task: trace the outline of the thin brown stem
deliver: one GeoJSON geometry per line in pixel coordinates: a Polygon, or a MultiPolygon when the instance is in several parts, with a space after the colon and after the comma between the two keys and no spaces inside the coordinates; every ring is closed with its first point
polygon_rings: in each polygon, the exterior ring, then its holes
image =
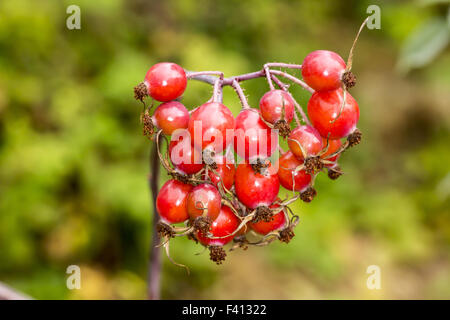
{"type": "Polygon", "coordinates": [[[304,82],[301,80],[285,72],[277,70],[270,70],[271,73],[277,75],[281,76],[299,85],[308,91],[312,93],[316,92],[304,82]]]}
{"type": "Polygon", "coordinates": [[[265,64],[264,69],[267,81],[269,85],[270,90],[274,90],[275,89],[272,81],[270,71],[268,66],[266,65],[265,64]]]}
{"type": "Polygon", "coordinates": [[[231,84],[232,86],[235,90],[241,102],[243,110],[244,109],[250,109],[247,99],[242,89],[242,88],[237,80],[234,80],[232,84],[231,84]]]}
{"type": "MultiPolygon", "coordinates": [[[[156,230],[156,226],[159,221],[159,217],[156,208],[156,202],[159,186],[159,175],[160,165],[157,147],[158,144],[154,143],[150,156],[150,167],[149,186],[151,191],[153,208],[152,212],[153,216],[152,229],[152,239],[150,245],[150,249],[148,273],[148,283],[147,292],[149,300],[160,300],[161,260],[160,248],[157,246],[160,242],[160,236],[156,230]]],[[[161,139],[158,135],[155,139],[161,139]]]]}
{"type": "Polygon", "coordinates": [[[216,80],[214,84],[213,95],[212,99],[214,102],[218,102],[222,103],[223,99],[223,92],[222,87],[223,77],[223,73],[222,76],[216,80]]]}
{"type": "Polygon", "coordinates": [[[281,63],[275,62],[270,62],[272,63],[267,63],[266,62],[265,67],[267,66],[269,68],[274,68],[278,67],[280,68],[297,69],[301,69],[302,67],[302,65],[294,64],[281,63]]]}
{"type": "Polygon", "coordinates": [[[289,93],[294,103],[296,109],[301,116],[303,121],[308,125],[312,125],[311,124],[308,118],[300,105],[292,95],[293,94],[289,93]]]}
{"type": "Polygon", "coordinates": [[[354,50],[359,37],[368,20],[370,17],[370,16],[366,18],[361,25],[359,30],[355,38],[351,48],[349,54],[348,58],[347,63],[346,71],[350,71],[352,69],[353,55],[354,50]]]}
{"type": "Polygon", "coordinates": [[[272,77],[273,82],[275,82],[279,88],[285,91],[287,91],[289,89],[289,85],[284,83],[277,78],[274,74],[271,74],[271,79],[272,77]]]}

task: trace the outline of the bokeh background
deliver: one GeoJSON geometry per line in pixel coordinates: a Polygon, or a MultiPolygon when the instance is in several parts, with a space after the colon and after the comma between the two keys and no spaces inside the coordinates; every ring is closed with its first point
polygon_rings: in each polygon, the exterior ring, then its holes
{"type": "MultiPolygon", "coordinates": [[[[150,142],[142,136],[139,120],[142,105],[133,99],[133,87],[141,81],[150,65],[162,61],[173,61],[190,70],[223,70],[226,76],[254,71],[269,61],[300,63],[308,52],[317,49],[333,50],[346,58],[359,25],[367,15],[366,8],[373,3],[381,7],[381,30],[364,30],[356,49],[353,69],[359,82],[352,92],[361,108],[360,127],[364,134],[362,144],[343,155],[340,162],[346,174],[335,182],[322,175],[317,180],[318,197],[310,204],[297,202],[292,209],[302,217],[294,239],[289,245],[274,242],[271,246],[230,253],[225,265],[215,266],[200,246],[184,239],[176,239],[171,246],[172,258],[191,267],[190,276],[163,257],[162,298],[316,299],[450,298],[450,149],[450,67],[448,1],[364,1],[168,0],[34,1],[0,1],[0,280],[38,299],[140,299],[146,297],[146,280],[151,231],[152,208],[148,186],[150,142]],[[66,289],[66,267],[72,264],[80,265],[82,274],[82,290],[66,289]],[[81,7],[81,30],[67,30],[66,9],[72,3],[81,7]],[[368,290],[366,269],[370,264],[381,267],[381,290],[368,290]]],[[[202,83],[190,82],[182,100],[191,109],[209,99],[212,88],[202,83]]],[[[254,80],[243,85],[253,107],[268,88],[264,80],[254,80]]],[[[237,116],[239,103],[231,88],[225,88],[224,101],[237,116]]],[[[293,93],[303,106],[307,103],[308,93],[295,87],[293,93]]],[[[168,178],[162,174],[161,184],[168,178]]]]}

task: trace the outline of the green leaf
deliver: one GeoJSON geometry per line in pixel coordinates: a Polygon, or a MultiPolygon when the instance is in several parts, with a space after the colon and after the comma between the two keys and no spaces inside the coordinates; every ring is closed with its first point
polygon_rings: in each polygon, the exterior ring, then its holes
{"type": "Polygon", "coordinates": [[[445,19],[441,18],[434,18],[429,20],[409,36],[402,48],[397,66],[399,71],[403,73],[408,73],[411,69],[424,67],[432,61],[445,49],[448,44],[450,36],[449,28],[445,19]]]}

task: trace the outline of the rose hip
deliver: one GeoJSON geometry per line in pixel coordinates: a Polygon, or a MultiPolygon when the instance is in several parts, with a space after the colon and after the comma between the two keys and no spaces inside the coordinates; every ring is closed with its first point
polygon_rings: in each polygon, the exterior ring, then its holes
{"type": "Polygon", "coordinates": [[[261,120],[259,112],[255,109],[243,109],[237,117],[236,120],[234,147],[235,152],[242,158],[246,160],[253,160],[257,158],[261,159],[265,159],[271,156],[278,146],[278,135],[261,120]],[[272,134],[273,136],[276,139],[272,139],[272,134]]]}
{"type": "Polygon", "coordinates": [[[162,104],[157,107],[153,115],[154,123],[158,128],[162,129],[163,133],[167,135],[171,135],[176,129],[185,129],[188,127],[189,119],[189,113],[185,106],[181,103],[177,101],[171,101],[162,104]]]}
{"type": "Polygon", "coordinates": [[[174,63],[163,62],[153,65],[148,71],[145,77],[144,83],[145,83],[148,89],[148,94],[154,99],[158,101],[164,102],[176,99],[183,94],[187,84],[187,80],[185,72],[180,66],[174,63]]]}
{"type": "Polygon", "coordinates": [[[192,189],[188,196],[187,203],[187,210],[190,218],[193,219],[203,215],[205,213],[213,220],[215,220],[219,214],[221,206],[221,198],[220,194],[216,188],[213,185],[206,183],[197,186],[192,189]]]}
{"type": "Polygon", "coordinates": [[[302,66],[302,76],[304,81],[312,88],[317,91],[324,91],[335,90],[341,87],[341,80],[346,68],[346,64],[342,58],[337,54],[333,52],[325,50],[318,50],[312,52],[305,57],[302,66]]]}
{"type": "Polygon", "coordinates": [[[223,246],[229,242],[234,238],[234,235],[231,235],[237,228],[241,222],[232,211],[230,208],[225,205],[221,207],[220,212],[217,218],[213,221],[211,225],[210,232],[213,237],[225,237],[223,238],[213,239],[199,231],[196,233],[197,238],[202,244],[207,245],[223,246]],[[228,235],[231,236],[226,237],[228,235]]]}
{"type": "Polygon", "coordinates": [[[186,184],[176,180],[172,179],[166,182],[161,189],[158,194],[156,201],[156,209],[160,216],[162,221],[169,224],[178,223],[186,221],[189,217],[187,210],[187,200],[189,192],[192,190],[193,186],[189,184],[186,184]]]}
{"type": "MultiPolygon", "coordinates": [[[[266,221],[262,220],[258,222],[254,223],[250,222],[248,224],[251,229],[257,233],[262,235],[266,235],[269,233],[282,228],[286,225],[286,217],[284,212],[283,210],[273,215],[270,221],[266,221]]],[[[269,207],[272,209],[278,208],[279,206],[278,204],[274,204],[269,207]]]]}
{"type": "Polygon", "coordinates": [[[220,155],[215,157],[215,163],[217,164],[217,168],[213,170],[209,170],[208,174],[210,179],[213,184],[217,187],[219,183],[222,183],[224,187],[228,190],[230,190],[234,183],[235,170],[235,165],[228,160],[228,163],[225,156],[220,155]]]}
{"type": "Polygon", "coordinates": [[[277,175],[274,168],[270,165],[267,168],[263,169],[263,173],[259,173],[255,172],[250,164],[246,163],[242,163],[237,166],[235,177],[235,189],[237,198],[247,207],[251,209],[254,209],[260,206],[270,206],[277,197],[279,189],[279,183],[277,175]]]}
{"type": "Polygon", "coordinates": [[[359,108],[357,103],[347,91],[346,96],[345,104],[341,112],[341,108],[343,100],[343,90],[341,89],[323,92],[315,92],[309,100],[307,108],[309,117],[313,125],[324,138],[334,139],[338,139],[346,137],[355,130],[357,122],[359,118],[359,108]]]}
{"type": "Polygon", "coordinates": [[[260,101],[259,105],[260,109],[261,115],[267,122],[274,124],[280,120],[285,120],[288,124],[292,121],[294,114],[294,103],[290,95],[286,92],[282,90],[271,90],[264,94],[260,101]],[[283,108],[284,106],[284,118],[282,119],[283,108]]]}
{"type": "MultiPolygon", "coordinates": [[[[325,159],[329,161],[336,162],[339,158],[341,154],[332,157],[327,159],[328,156],[336,152],[341,148],[342,144],[341,140],[337,139],[338,140],[330,140],[329,138],[328,143],[328,147],[327,151],[320,156],[323,159],[325,159]]],[[[323,138],[323,147],[325,148],[327,145],[327,139],[323,138]]],[[[330,167],[334,166],[334,164],[327,164],[324,166],[330,167]]]]}
{"type": "Polygon", "coordinates": [[[172,140],[169,145],[169,153],[171,161],[177,169],[183,173],[188,175],[197,173],[203,168],[202,157],[201,152],[193,146],[188,138],[179,136],[179,140],[172,140]]]}
{"type": "Polygon", "coordinates": [[[303,169],[298,171],[296,170],[299,166],[303,164],[303,161],[298,160],[290,150],[281,156],[279,160],[279,165],[278,175],[279,181],[282,186],[288,190],[293,191],[299,191],[301,192],[307,189],[311,182],[311,175],[306,173],[303,169]]]}
{"type": "Polygon", "coordinates": [[[235,125],[235,120],[233,115],[227,107],[221,103],[217,102],[207,102],[196,109],[191,115],[188,127],[189,132],[193,140],[193,142],[199,149],[203,150],[208,147],[213,147],[215,152],[217,153],[225,149],[232,141],[232,139],[227,139],[227,129],[232,135],[235,125]],[[202,135],[198,137],[194,134],[195,127],[201,128],[198,133],[202,135]]]}
{"type": "Polygon", "coordinates": [[[307,125],[303,125],[294,129],[289,136],[288,140],[288,144],[289,148],[292,152],[299,160],[303,160],[305,157],[317,155],[322,149],[322,138],[319,133],[314,127],[307,125]],[[303,154],[304,151],[306,155],[303,154]]]}

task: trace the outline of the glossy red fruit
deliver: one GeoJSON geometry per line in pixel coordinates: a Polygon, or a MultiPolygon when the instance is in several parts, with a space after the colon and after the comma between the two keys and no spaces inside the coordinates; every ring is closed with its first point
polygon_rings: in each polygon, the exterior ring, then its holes
{"type": "Polygon", "coordinates": [[[215,161],[218,167],[213,171],[209,170],[208,174],[211,181],[217,188],[219,183],[223,183],[223,186],[228,190],[230,190],[234,183],[235,167],[234,163],[229,163],[225,156],[220,155],[215,157],[215,161]]]}
{"type": "Polygon", "coordinates": [[[277,174],[273,166],[269,165],[263,174],[254,172],[254,171],[251,165],[247,163],[242,163],[237,166],[235,177],[235,191],[238,199],[247,207],[251,209],[254,209],[260,206],[268,206],[272,204],[277,197],[279,189],[279,183],[277,174]]]}
{"type": "Polygon", "coordinates": [[[185,106],[181,103],[177,101],[172,101],[161,104],[157,107],[153,115],[154,123],[158,128],[162,129],[162,132],[167,135],[171,135],[176,129],[187,129],[189,121],[189,112],[185,106]]]}
{"type": "Polygon", "coordinates": [[[178,223],[186,221],[189,217],[187,210],[187,200],[189,192],[192,190],[193,186],[189,184],[186,184],[176,180],[172,179],[166,182],[161,189],[158,194],[156,201],[156,207],[162,221],[169,224],[178,223]]]}
{"type": "Polygon", "coordinates": [[[209,217],[213,220],[215,220],[219,214],[221,206],[221,196],[217,189],[212,184],[204,183],[206,184],[201,184],[193,188],[188,197],[187,204],[187,210],[191,220],[203,215],[206,212],[209,217]],[[202,209],[207,209],[207,213],[205,210],[202,209]]]}
{"type": "Polygon", "coordinates": [[[281,185],[288,190],[293,191],[298,191],[302,192],[308,187],[311,181],[311,175],[307,174],[304,170],[296,171],[294,169],[303,164],[303,161],[298,160],[290,150],[281,156],[279,160],[278,178],[281,185]]]}
{"type": "Polygon", "coordinates": [[[283,105],[285,110],[284,119],[288,124],[292,121],[294,114],[294,102],[291,97],[288,93],[282,90],[271,90],[264,94],[260,101],[259,105],[260,109],[261,115],[267,122],[274,124],[278,121],[282,119],[282,115],[283,105]]]}
{"type": "MultiPolygon", "coordinates": [[[[341,140],[337,139],[338,140],[328,140],[328,148],[326,152],[320,156],[322,159],[326,159],[326,160],[336,162],[339,158],[341,154],[332,157],[327,159],[328,156],[336,152],[341,148],[342,144],[341,140]]],[[[324,149],[327,145],[327,139],[323,138],[323,147],[324,149]]],[[[334,164],[327,164],[324,166],[330,167],[334,166],[334,164]]]]}
{"type": "Polygon", "coordinates": [[[225,236],[232,234],[236,230],[240,223],[240,221],[228,206],[222,206],[219,214],[217,218],[213,222],[210,229],[210,233],[215,237],[221,237],[225,238],[213,239],[208,237],[201,232],[197,232],[197,238],[202,244],[207,245],[224,245],[231,241],[234,237],[234,235],[229,236],[229,237],[224,237],[225,236]]]}
{"type": "MultiPolygon", "coordinates": [[[[283,228],[286,224],[286,217],[284,211],[279,211],[281,212],[276,213],[269,222],[263,221],[263,220],[256,223],[248,223],[251,229],[258,233],[262,235],[266,235],[271,232],[283,228]]],[[[271,210],[272,209],[279,207],[278,203],[270,206],[271,210]]]]}
{"type": "Polygon", "coordinates": [[[304,81],[312,88],[317,91],[322,91],[335,90],[341,87],[341,79],[346,67],[346,63],[344,61],[339,55],[333,52],[325,50],[318,50],[312,52],[305,57],[302,66],[302,76],[304,81]]]}
{"type": "Polygon", "coordinates": [[[175,168],[185,174],[194,174],[200,171],[203,167],[202,159],[202,155],[200,151],[193,146],[190,141],[187,137],[180,136],[178,140],[172,140],[169,145],[169,153],[171,161],[175,167],[175,168]]]}
{"type": "Polygon", "coordinates": [[[158,101],[164,102],[176,99],[183,94],[187,84],[187,80],[185,72],[180,66],[174,63],[163,62],[153,65],[148,71],[145,77],[144,83],[145,83],[148,89],[148,94],[154,99],[158,101]]]}
{"type": "Polygon", "coordinates": [[[299,160],[303,160],[305,156],[302,151],[302,148],[306,155],[307,156],[312,156],[316,155],[321,151],[323,146],[322,142],[322,138],[319,133],[314,127],[307,125],[303,125],[294,129],[290,134],[288,138],[288,144],[289,148],[292,152],[299,160]]]}
{"type": "Polygon", "coordinates": [[[193,143],[203,150],[208,147],[213,147],[216,153],[217,153],[225,149],[232,141],[233,132],[235,125],[235,120],[233,115],[229,109],[224,105],[218,102],[208,102],[197,108],[191,115],[188,127],[191,137],[193,137],[193,143]],[[197,136],[195,133],[195,128],[198,128],[197,136]],[[229,137],[227,138],[227,133],[229,137]]]}
{"type": "Polygon", "coordinates": [[[308,103],[308,115],[314,127],[318,130],[322,137],[327,138],[330,133],[329,139],[338,139],[346,137],[355,130],[359,117],[359,108],[357,103],[347,91],[345,105],[340,115],[339,115],[343,99],[343,90],[341,89],[323,92],[315,92],[311,97],[308,103]]]}
{"type": "Polygon", "coordinates": [[[236,119],[234,146],[235,152],[242,158],[247,160],[251,159],[252,160],[257,158],[264,159],[270,157],[276,149],[278,145],[278,136],[276,132],[270,128],[261,120],[259,112],[255,109],[244,109],[239,114],[236,119]]]}

